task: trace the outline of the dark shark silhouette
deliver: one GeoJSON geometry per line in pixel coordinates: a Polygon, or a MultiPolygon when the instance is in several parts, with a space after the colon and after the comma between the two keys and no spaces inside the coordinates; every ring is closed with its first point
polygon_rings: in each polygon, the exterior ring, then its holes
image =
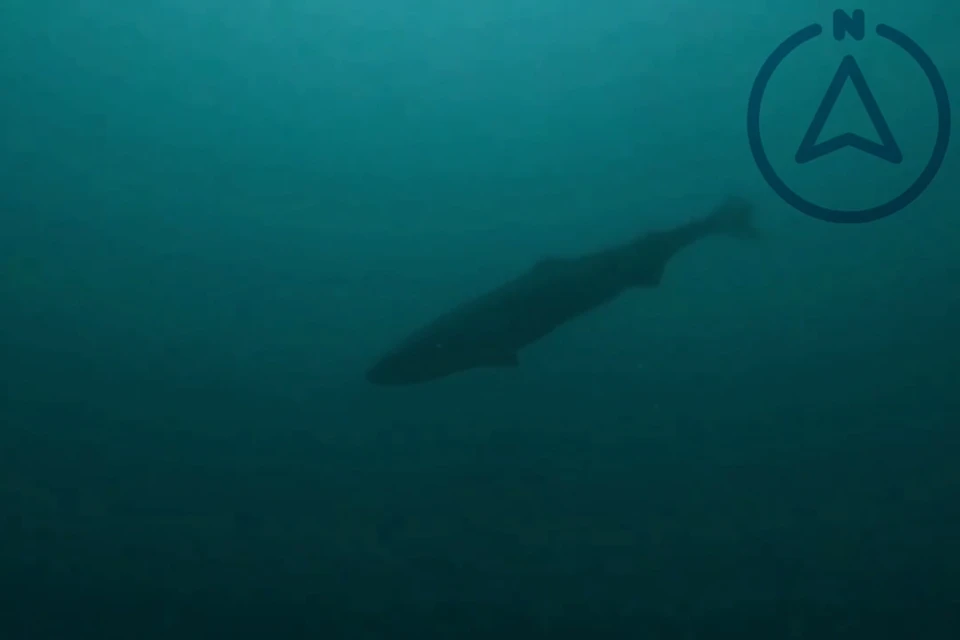
{"type": "Polygon", "coordinates": [[[427,382],[467,370],[486,367],[518,367],[518,351],[545,336],[561,325],[612,300],[628,289],[658,286],[669,260],[682,249],[704,238],[720,234],[748,236],[753,234],[751,205],[743,199],[730,197],[705,216],[670,230],[647,233],[626,244],[576,258],[547,258],[537,263],[527,272],[495,289],[455,308],[414,333],[378,361],[367,371],[366,380],[377,385],[407,385],[427,382]]]}

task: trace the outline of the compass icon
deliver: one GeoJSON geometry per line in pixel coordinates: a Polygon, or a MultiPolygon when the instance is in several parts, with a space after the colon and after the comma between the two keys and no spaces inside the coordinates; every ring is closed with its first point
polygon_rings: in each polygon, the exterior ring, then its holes
{"type": "MultiPolygon", "coordinates": [[[[755,80],[749,98],[747,124],[749,144],[755,161],[764,179],[785,202],[805,214],[824,221],[839,223],[863,223],[875,221],[897,212],[915,201],[931,183],[939,170],[949,145],[951,118],[949,99],[945,84],[936,66],[919,45],[903,33],[884,24],[878,24],[875,31],[878,36],[893,43],[908,54],[919,66],[927,78],[936,100],[938,120],[937,136],[930,159],[914,182],[902,193],[886,203],[860,210],[836,210],[819,205],[800,196],[784,182],[774,169],[766,153],[760,134],[760,114],[764,93],[775,71],[787,56],[804,44],[822,35],[823,26],[812,24],[793,34],[780,44],[765,62],[755,80]]],[[[843,59],[795,155],[797,164],[808,163],[845,148],[850,147],[894,164],[903,162],[903,154],[855,58],[848,54],[843,59]],[[878,143],[852,133],[845,133],[823,142],[819,141],[824,127],[844,87],[849,82],[853,85],[880,139],[878,143]]],[[[859,42],[866,34],[864,11],[858,10],[851,15],[838,9],[833,15],[833,37],[841,41],[848,35],[859,42]]]]}

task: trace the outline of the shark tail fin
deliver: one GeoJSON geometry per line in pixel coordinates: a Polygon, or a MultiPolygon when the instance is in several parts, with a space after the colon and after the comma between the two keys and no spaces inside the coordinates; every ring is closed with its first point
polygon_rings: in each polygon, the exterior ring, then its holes
{"type": "Polygon", "coordinates": [[[753,222],[753,205],[746,199],[735,196],[729,196],[722,202],[708,215],[707,220],[714,232],[726,234],[742,238],[759,238],[759,233],[753,222]]]}
{"type": "Polygon", "coordinates": [[[670,230],[649,233],[632,242],[632,251],[626,254],[629,286],[640,287],[654,287],[660,284],[667,263],[680,250],[704,238],[718,234],[728,235],[748,239],[759,238],[760,234],[753,224],[753,205],[744,198],[731,196],[724,200],[705,216],[670,230]]]}

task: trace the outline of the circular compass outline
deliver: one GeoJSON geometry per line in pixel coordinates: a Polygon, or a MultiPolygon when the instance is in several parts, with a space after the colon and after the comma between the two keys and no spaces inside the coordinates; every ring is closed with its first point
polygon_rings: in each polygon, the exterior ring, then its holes
{"type": "Polygon", "coordinates": [[[822,34],[824,28],[819,24],[812,24],[798,31],[782,42],[766,60],[760,70],[751,89],[748,106],[747,125],[749,144],[756,164],[766,182],[785,202],[805,214],[822,221],[838,223],[865,223],[875,221],[898,212],[916,200],[932,182],[941,167],[949,145],[951,125],[951,113],[948,93],[944,82],[934,62],[919,45],[903,33],[885,24],[877,24],[876,34],[897,45],[913,58],[926,75],[936,99],[938,115],[938,133],[930,159],[918,177],[904,192],[886,203],[861,210],[838,210],[821,206],[807,200],[795,192],[780,178],[766,154],[760,134],[760,112],[765,91],[775,71],[787,56],[802,45],[822,34]]]}

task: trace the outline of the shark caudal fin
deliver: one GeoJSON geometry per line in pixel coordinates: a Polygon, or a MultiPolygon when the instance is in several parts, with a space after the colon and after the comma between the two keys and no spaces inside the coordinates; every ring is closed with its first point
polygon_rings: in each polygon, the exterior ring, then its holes
{"type": "Polygon", "coordinates": [[[744,198],[736,197],[728,197],[706,215],[670,230],[648,233],[629,244],[625,254],[628,286],[639,287],[655,287],[660,283],[666,265],[677,252],[705,238],[719,234],[747,238],[758,238],[759,233],[753,224],[752,204],[744,198]]]}
{"type": "Polygon", "coordinates": [[[708,215],[707,220],[714,233],[722,233],[744,238],[756,238],[759,234],[753,223],[753,205],[745,199],[737,196],[729,196],[708,215]]]}

